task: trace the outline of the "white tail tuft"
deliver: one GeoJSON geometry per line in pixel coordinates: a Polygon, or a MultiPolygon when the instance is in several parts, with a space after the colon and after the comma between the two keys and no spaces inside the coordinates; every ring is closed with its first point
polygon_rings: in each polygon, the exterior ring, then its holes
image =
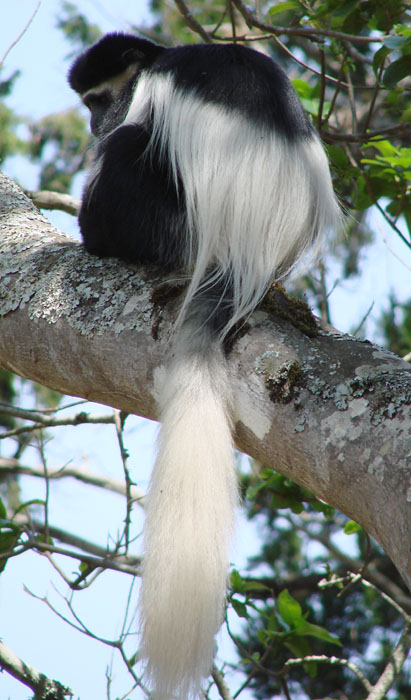
{"type": "Polygon", "coordinates": [[[223,621],[228,571],[228,547],[233,528],[237,491],[230,418],[231,404],[225,359],[219,343],[214,342],[205,326],[200,329],[187,321],[180,331],[174,348],[175,354],[168,368],[160,400],[161,422],[158,445],[158,455],[152,476],[148,500],[145,530],[145,551],[140,606],[142,633],[141,657],[147,659],[147,675],[153,686],[155,700],[165,700],[175,696],[184,700],[198,695],[201,681],[210,672],[214,649],[214,637],[223,621]]]}

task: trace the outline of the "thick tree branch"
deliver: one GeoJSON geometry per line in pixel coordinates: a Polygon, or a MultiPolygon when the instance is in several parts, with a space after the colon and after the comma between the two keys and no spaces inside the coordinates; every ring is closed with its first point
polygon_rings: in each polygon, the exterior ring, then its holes
{"type": "Polygon", "coordinates": [[[61,193],[47,190],[41,190],[39,191],[27,193],[37,207],[41,209],[52,210],[60,210],[75,216],[77,215],[80,207],[80,200],[71,196],[71,195],[61,193]]]}
{"type": "MultiPolygon", "coordinates": [[[[328,327],[314,334],[304,319],[297,324],[298,309],[288,309],[290,321],[284,320],[284,309],[276,306],[277,316],[266,310],[257,311],[238,335],[228,358],[235,401],[236,442],[240,449],[298,482],[357,521],[378,540],[411,586],[411,459],[411,367],[383,348],[346,336],[328,327]]],[[[0,184],[0,365],[64,393],[85,398],[155,419],[157,387],[169,352],[171,330],[180,292],[157,268],[140,268],[113,260],[102,260],[89,256],[81,246],[55,230],[13,183],[4,178],[0,184]]]]}
{"type": "Polygon", "coordinates": [[[65,687],[57,681],[49,679],[43,674],[23,661],[18,657],[0,641],[0,669],[5,669],[9,674],[34,691],[36,698],[43,698],[49,700],[65,700],[65,698],[70,698],[74,695],[69,688],[65,687]]]}

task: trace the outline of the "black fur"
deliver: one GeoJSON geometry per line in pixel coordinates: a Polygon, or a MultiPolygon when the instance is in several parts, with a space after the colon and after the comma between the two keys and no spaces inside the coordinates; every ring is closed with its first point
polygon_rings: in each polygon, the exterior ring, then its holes
{"type": "Polygon", "coordinates": [[[308,137],[312,135],[312,126],[287,76],[280,66],[265,55],[243,46],[230,44],[224,45],[189,45],[169,49],[158,56],[152,66],[152,73],[172,73],[176,84],[181,90],[193,93],[207,102],[221,105],[225,109],[247,118],[253,122],[281,132],[290,140],[308,137]]]}
{"type": "Polygon", "coordinates": [[[73,90],[82,95],[90,89],[120,74],[130,65],[139,63],[142,68],[152,63],[159,54],[163,52],[164,48],[153,43],[135,36],[119,33],[112,33],[106,35],[77,58],[70,70],[68,76],[69,83],[73,90]]]}
{"type": "Polygon", "coordinates": [[[135,65],[135,72],[123,88],[118,100],[113,101],[108,88],[94,96],[86,97],[85,101],[91,112],[91,129],[99,138],[98,154],[103,158],[97,181],[91,181],[85,191],[79,219],[84,244],[89,252],[101,256],[115,256],[133,262],[156,262],[168,268],[179,268],[184,262],[184,192],[178,193],[170,175],[170,168],[166,159],[154,150],[148,158],[143,155],[151,137],[147,127],[128,125],[122,127],[140,72],[148,70],[153,74],[172,74],[178,89],[195,95],[206,102],[216,104],[261,126],[282,133],[287,140],[303,139],[312,137],[313,129],[286,75],[279,66],[263,54],[239,45],[193,45],[167,49],[131,35],[109,34],[79,57],[69,71],[69,81],[72,88],[82,95],[103,83],[120,75],[130,66],[135,65]]]}
{"type": "Polygon", "coordinates": [[[100,147],[104,154],[97,183],[86,190],[79,216],[79,222],[86,249],[91,253],[102,257],[115,256],[128,261],[148,263],[160,263],[169,269],[181,267],[183,263],[182,255],[185,224],[184,205],[180,200],[167,168],[155,151],[148,158],[144,155],[150,136],[142,126],[128,125],[115,130],[100,147]]]}

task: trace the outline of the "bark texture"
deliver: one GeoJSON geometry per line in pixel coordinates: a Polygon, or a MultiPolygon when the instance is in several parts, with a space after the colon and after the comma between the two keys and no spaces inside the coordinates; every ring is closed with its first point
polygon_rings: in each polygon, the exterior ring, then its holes
{"type": "MultiPolygon", "coordinates": [[[[228,356],[235,399],[236,443],[240,449],[312,490],[315,494],[353,518],[380,542],[411,588],[411,366],[380,347],[321,326],[316,336],[303,322],[287,321],[266,310],[257,311],[238,335],[228,356]]],[[[156,419],[156,395],[159,377],[164,372],[180,289],[156,268],[139,268],[116,261],[93,258],[75,241],[55,230],[11,180],[0,178],[0,366],[62,392],[156,419]]]]}

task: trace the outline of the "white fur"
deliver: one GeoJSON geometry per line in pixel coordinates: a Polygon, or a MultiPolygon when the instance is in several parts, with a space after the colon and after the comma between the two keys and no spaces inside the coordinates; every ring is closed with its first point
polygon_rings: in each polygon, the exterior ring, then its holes
{"type": "Polygon", "coordinates": [[[220,335],[222,339],[234,324],[254,309],[272,281],[286,277],[321,242],[322,233],[338,224],[340,216],[324,152],[315,134],[303,141],[289,142],[284,136],[249,121],[245,117],[177,90],[171,77],[147,74],[140,77],[125,123],[143,124],[152,118],[155,129],[146,155],[149,159],[151,146],[160,147],[171,164],[177,186],[181,177],[187,212],[186,268],[192,278],[179,317],[174,346],[174,356],[167,371],[159,407],[162,424],[157,459],[151,483],[145,531],[145,552],[141,595],[142,657],[147,659],[147,672],[157,700],[167,700],[175,696],[182,700],[198,696],[201,680],[211,671],[214,639],[222,620],[227,580],[227,554],[236,498],[231,429],[231,401],[224,357],[219,343],[209,337],[204,318],[195,321],[186,312],[207,271],[213,266],[216,278],[229,279],[233,287],[234,313],[220,335]]]}
{"type": "Polygon", "coordinates": [[[233,526],[237,492],[230,419],[230,395],[225,359],[219,347],[203,334],[196,341],[209,345],[206,351],[190,352],[191,338],[197,329],[186,324],[176,344],[174,357],[168,370],[160,402],[161,431],[159,436],[158,455],[150,485],[145,528],[145,551],[140,604],[142,635],[141,657],[147,659],[147,676],[154,686],[155,700],[168,700],[175,695],[182,700],[198,696],[201,681],[210,672],[214,647],[214,637],[223,621],[228,569],[228,548],[233,526]]]}
{"type": "Polygon", "coordinates": [[[333,191],[327,160],[320,142],[314,133],[310,139],[292,143],[277,133],[252,123],[244,117],[176,89],[171,76],[147,75],[139,80],[125,123],[144,123],[150,112],[154,122],[153,143],[158,142],[171,161],[176,183],[178,174],[182,179],[188,215],[188,228],[186,258],[192,277],[180,318],[181,322],[190,301],[201,284],[206,270],[217,263],[221,277],[231,273],[234,288],[234,313],[223,335],[239,320],[254,309],[272,281],[283,279],[303,261],[308,252],[315,253],[319,248],[323,234],[340,224],[340,210],[333,191]]]}

